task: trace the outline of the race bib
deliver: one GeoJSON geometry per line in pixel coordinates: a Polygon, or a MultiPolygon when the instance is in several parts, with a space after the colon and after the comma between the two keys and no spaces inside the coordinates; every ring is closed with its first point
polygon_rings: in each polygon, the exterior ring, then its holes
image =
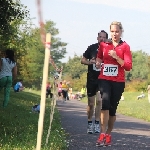
{"type": "Polygon", "coordinates": [[[96,64],[93,64],[93,70],[96,71],[100,71],[101,69],[102,68],[97,69],[96,66],[96,64]]]}
{"type": "Polygon", "coordinates": [[[98,69],[96,68],[96,64],[93,64],[93,70],[96,71],[101,71],[101,70],[103,63],[101,63],[101,67],[98,69]]]}
{"type": "Polygon", "coordinates": [[[104,64],[103,75],[108,76],[117,76],[118,74],[118,65],[108,64],[104,64]]]}

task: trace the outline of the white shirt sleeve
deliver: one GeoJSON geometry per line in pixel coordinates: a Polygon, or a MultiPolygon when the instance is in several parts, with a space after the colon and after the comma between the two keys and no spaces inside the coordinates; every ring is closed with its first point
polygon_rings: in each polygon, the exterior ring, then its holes
{"type": "Polygon", "coordinates": [[[20,82],[18,83],[20,87],[22,87],[22,83],[20,82]]]}

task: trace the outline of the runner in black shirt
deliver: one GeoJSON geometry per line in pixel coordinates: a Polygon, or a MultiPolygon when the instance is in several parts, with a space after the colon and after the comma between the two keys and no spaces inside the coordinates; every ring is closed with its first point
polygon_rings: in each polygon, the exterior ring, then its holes
{"type": "Polygon", "coordinates": [[[103,30],[101,30],[98,34],[97,41],[98,39],[98,43],[93,44],[89,46],[85,52],[84,51],[83,56],[81,60],[81,64],[88,65],[87,82],[87,87],[88,103],[87,110],[88,120],[88,124],[87,133],[88,133],[92,134],[93,132],[98,133],[100,132],[99,123],[100,115],[101,105],[101,101],[100,92],[98,92],[98,77],[100,73],[100,69],[96,69],[95,62],[97,55],[99,44],[99,43],[108,39],[108,34],[103,30]],[[96,98],[95,116],[95,123],[93,127],[92,118],[94,111],[95,100],[96,98]]]}

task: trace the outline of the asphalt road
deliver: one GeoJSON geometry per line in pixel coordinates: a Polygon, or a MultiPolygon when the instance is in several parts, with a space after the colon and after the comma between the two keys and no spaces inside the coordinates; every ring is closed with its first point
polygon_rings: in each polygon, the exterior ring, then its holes
{"type": "MultiPolygon", "coordinates": [[[[62,101],[58,100],[57,103],[57,107],[59,111],[61,116],[62,126],[66,131],[69,136],[68,137],[69,146],[68,150],[120,150],[150,150],[150,123],[146,122],[142,120],[131,117],[128,117],[123,115],[117,114],[117,121],[116,121],[114,129],[112,133],[112,146],[106,147],[96,147],[96,141],[99,135],[100,134],[88,134],[86,133],[87,129],[87,122],[86,107],[87,105],[79,101],[75,100],[67,101],[63,103],[62,101]]],[[[94,122],[94,117],[93,120],[94,122]]]]}

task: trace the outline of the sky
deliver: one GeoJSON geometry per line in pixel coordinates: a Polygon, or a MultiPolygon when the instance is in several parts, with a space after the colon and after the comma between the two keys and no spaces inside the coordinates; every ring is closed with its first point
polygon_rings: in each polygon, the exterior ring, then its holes
{"type": "MultiPolygon", "coordinates": [[[[79,56],[82,55],[89,45],[97,43],[97,34],[100,30],[104,30],[108,32],[110,38],[110,34],[109,27],[112,21],[118,21],[122,23],[124,30],[122,39],[127,42],[130,46],[131,50],[134,51],[141,50],[149,54],[150,54],[150,38],[149,40],[150,32],[150,0],[41,0],[41,7],[42,17],[44,22],[50,20],[56,23],[55,27],[59,29],[59,33],[58,37],[60,37],[62,42],[68,43],[66,48],[67,52],[64,59],[62,59],[62,62],[67,62],[69,57],[74,57],[74,53],[79,56]]],[[[36,26],[39,26],[39,21],[37,4],[37,0],[20,0],[22,4],[24,4],[30,12],[30,17],[33,18],[32,21],[36,26]]]]}

